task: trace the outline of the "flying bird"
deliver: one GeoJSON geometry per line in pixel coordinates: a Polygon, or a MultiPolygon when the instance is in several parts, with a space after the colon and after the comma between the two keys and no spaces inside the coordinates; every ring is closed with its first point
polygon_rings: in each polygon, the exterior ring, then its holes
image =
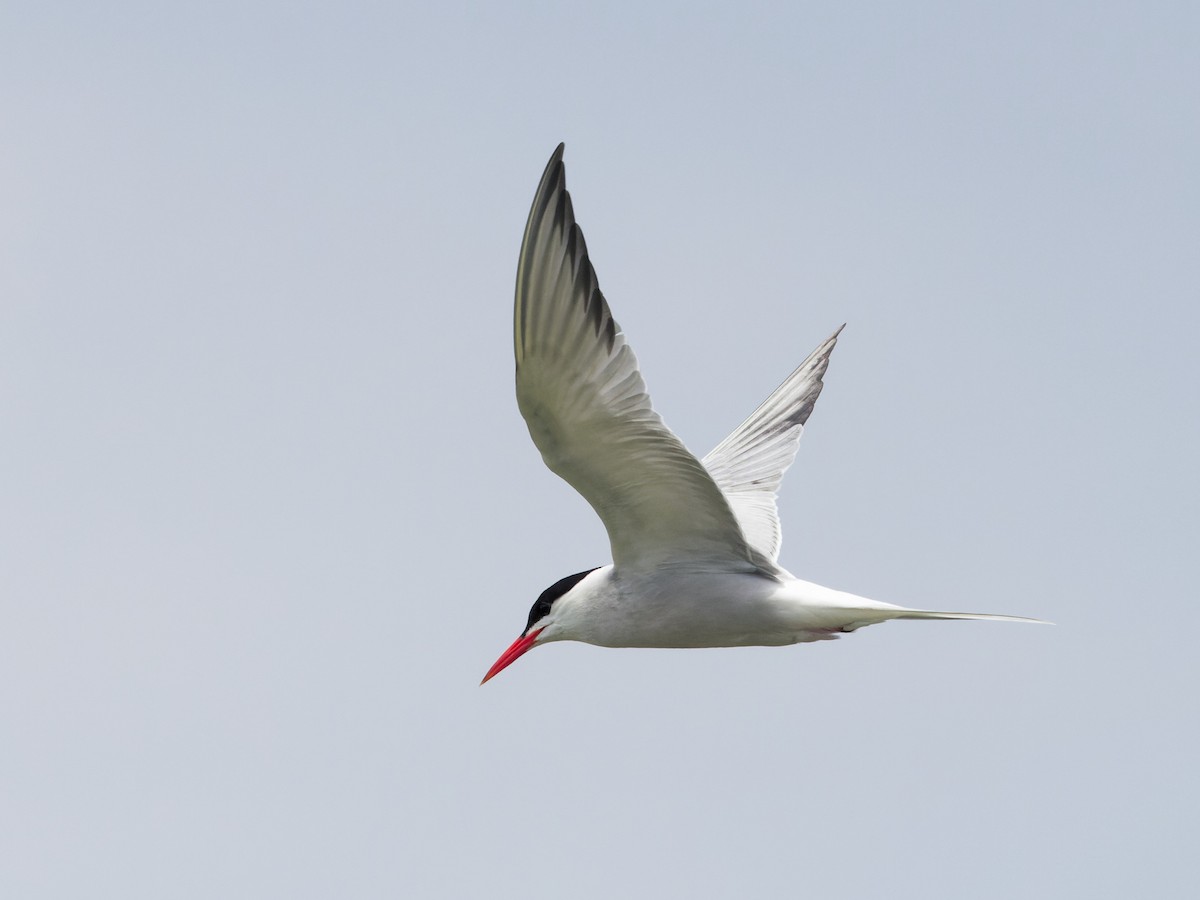
{"type": "Polygon", "coordinates": [[[1041,621],[1013,616],[911,609],[857,596],[798,579],[777,564],[782,537],[775,497],[822,387],[830,356],[843,326],[838,328],[731,434],[701,460],[691,453],[655,412],[633,352],[601,292],[566,186],[562,143],[549,159],[533,200],[519,256],[514,311],[517,404],[546,465],[581,494],[602,520],[610,541],[613,563],[564,577],[543,591],[531,608],[524,631],[485,674],[483,684],[535,646],[569,639],[607,647],[685,648],[782,645],[832,639],[866,626],[894,619],[975,619],[1041,621]]]}

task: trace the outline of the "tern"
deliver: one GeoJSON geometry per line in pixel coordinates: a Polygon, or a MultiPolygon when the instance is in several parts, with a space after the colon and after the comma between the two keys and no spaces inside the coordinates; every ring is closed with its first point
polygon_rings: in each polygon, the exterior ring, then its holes
{"type": "Polygon", "coordinates": [[[829,360],[843,326],[838,328],[731,434],[701,460],[695,457],[655,412],[633,352],[601,292],[566,186],[562,143],[549,159],[532,203],[519,255],[514,306],[514,338],[517,403],[546,465],[585,498],[605,524],[613,563],[564,577],[543,591],[532,607],[524,630],[483,677],[483,684],[537,645],[569,639],[606,647],[686,648],[783,645],[832,639],[865,626],[895,619],[979,619],[1040,622],[1017,616],[910,609],[850,594],[798,579],[777,564],[782,538],[775,497],[822,387],[829,360]]]}

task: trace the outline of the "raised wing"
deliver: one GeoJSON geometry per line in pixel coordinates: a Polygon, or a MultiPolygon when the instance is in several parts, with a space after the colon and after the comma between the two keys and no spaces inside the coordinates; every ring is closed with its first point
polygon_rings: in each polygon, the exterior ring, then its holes
{"type": "Polygon", "coordinates": [[[644,569],[689,562],[735,571],[752,570],[751,553],[726,499],[705,469],[654,412],[635,357],[601,293],[567,190],[560,144],[547,165],[530,211],[518,264],[514,318],[517,400],[531,435],[547,466],[583,495],[603,521],[609,536],[614,562],[619,569],[644,569]]]}
{"type": "Polygon", "coordinates": [[[704,458],[703,464],[724,493],[750,547],[773,563],[777,560],[781,544],[781,530],[776,503],[776,496],[784,474],[793,461],[804,426],[823,387],[822,378],[843,325],[821,344],[746,420],[704,458]]]}

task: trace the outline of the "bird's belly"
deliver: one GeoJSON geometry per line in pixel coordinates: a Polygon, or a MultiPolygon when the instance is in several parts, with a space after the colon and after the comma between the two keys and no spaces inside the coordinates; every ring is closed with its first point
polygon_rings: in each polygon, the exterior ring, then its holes
{"type": "Polygon", "coordinates": [[[733,574],[705,575],[691,577],[651,578],[622,584],[619,594],[612,598],[608,615],[602,616],[582,639],[601,646],[620,647],[699,648],[708,647],[773,646],[832,639],[840,630],[839,624],[781,594],[779,582],[761,576],[733,574]]]}

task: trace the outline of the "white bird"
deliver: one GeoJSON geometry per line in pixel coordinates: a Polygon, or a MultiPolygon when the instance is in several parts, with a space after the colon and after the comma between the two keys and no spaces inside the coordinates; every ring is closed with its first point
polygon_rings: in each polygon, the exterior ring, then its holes
{"type": "Polygon", "coordinates": [[[525,630],[486,673],[484,683],[536,645],[572,639],[601,646],[685,648],[778,645],[832,639],[862,627],[894,619],[982,619],[1040,621],[1012,616],[910,609],[849,594],[798,579],[777,564],[781,537],[775,496],[822,387],[822,380],[841,327],[825,340],[744,422],[701,461],[693,456],[653,409],[634,354],[603,297],[567,192],[561,143],[547,164],[529,214],[519,258],[515,294],[514,325],[517,403],[546,465],[578,491],[600,516],[610,539],[613,563],[565,577],[546,589],[532,606],[525,630]]]}

